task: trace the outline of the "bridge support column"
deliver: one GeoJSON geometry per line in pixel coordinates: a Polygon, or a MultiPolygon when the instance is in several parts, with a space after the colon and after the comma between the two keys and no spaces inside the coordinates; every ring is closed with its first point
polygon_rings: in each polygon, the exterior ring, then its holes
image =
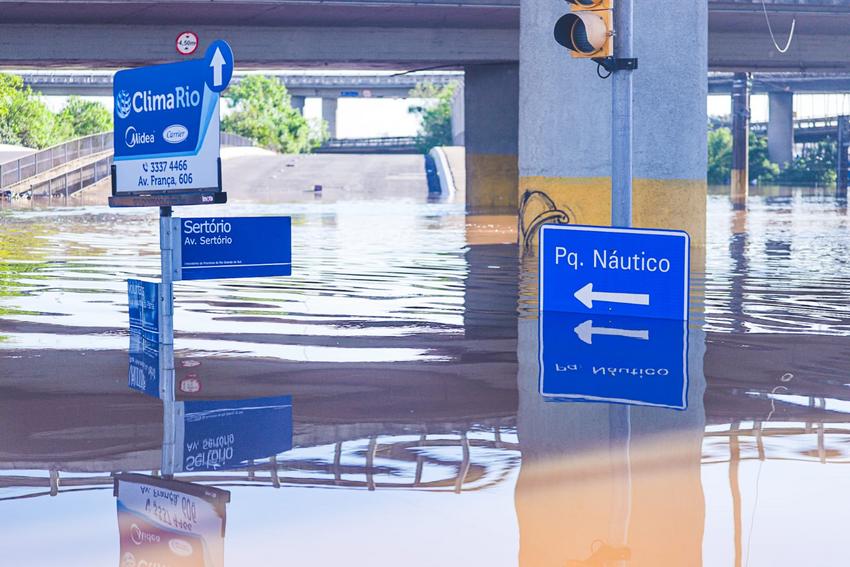
{"type": "Polygon", "coordinates": [[[773,92],[768,94],[769,100],[769,117],[767,133],[768,137],[768,156],[771,162],[778,164],[783,169],[793,161],[794,132],[793,93],[789,92],[773,92]]]}
{"type": "Polygon", "coordinates": [[[291,95],[291,104],[292,108],[296,110],[303,116],[304,112],[304,108],[306,100],[306,96],[295,95],[291,95]]]}
{"type": "MultiPolygon", "coordinates": [[[[565,3],[521,0],[520,69],[520,132],[519,141],[521,241],[530,248],[535,245],[540,222],[562,221],[576,224],[611,225],[611,81],[598,78],[596,64],[586,59],[574,59],[552,38],[555,22],[569,10],[565,3]]],[[[648,0],[634,0],[634,50],[640,66],[633,74],[634,88],[633,172],[634,176],[633,225],[639,227],[659,227],[687,230],[695,247],[705,246],[707,143],[705,127],[707,120],[707,6],[706,2],[659,3],[648,0]]]]}
{"type": "Polygon", "coordinates": [[[322,118],[327,124],[328,135],[332,139],[337,138],[337,121],[338,99],[334,98],[322,98],[322,118]]]}
{"type": "Polygon", "coordinates": [[[466,168],[466,203],[467,211],[474,214],[515,214],[517,210],[518,154],[519,71],[517,63],[507,64],[477,65],[465,67],[464,93],[466,168]]]}
{"type": "Polygon", "coordinates": [[[732,88],[732,132],[733,142],[731,180],[731,200],[734,209],[739,210],[746,208],[748,197],[749,179],[748,143],[749,137],[750,105],[750,82],[748,73],[735,73],[732,88]]]}

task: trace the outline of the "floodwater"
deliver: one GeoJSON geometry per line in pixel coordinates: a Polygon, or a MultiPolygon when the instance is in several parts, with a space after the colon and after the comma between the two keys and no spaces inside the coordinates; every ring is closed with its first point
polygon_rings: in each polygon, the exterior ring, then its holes
{"type": "MultiPolygon", "coordinates": [[[[223,560],[228,566],[273,565],[773,566],[845,564],[848,556],[843,538],[850,515],[850,325],[849,224],[846,201],[803,189],[782,189],[753,197],[748,212],[733,212],[723,194],[708,197],[708,247],[692,256],[691,321],[670,343],[636,351],[634,367],[652,366],[668,347],[687,367],[687,382],[672,388],[686,409],[559,401],[540,395],[540,340],[569,367],[576,325],[554,318],[542,329],[536,313],[536,261],[518,256],[515,218],[464,216],[462,198],[427,199],[420,158],[369,158],[360,163],[339,157],[340,178],[325,181],[322,196],[307,192],[309,159],[246,157],[229,161],[231,205],[177,211],[180,216],[289,215],[293,217],[293,277],[176,284],[176,398],[188,408],[200,400],[249,401],[255,412],[238,424],[259,445],[287,441],[289,430],[268,419],[266,398],[291,415],[292,448],[258,457],[251,466],[179,473],[175,479],[229,490],[223,560]]],[[[157,223],[153,212],[90,207],[4,211],[0,221],[0,565],[132,566],[119,530],[112,475],[123,471],[159,476],[164,443],[174,439],[174,407],[128,389],[127,279],[159,274],[157,223]]],[[[661,382],[629,374],[626,378],[653,391],[661,382]]],[[[605,357],[617,350],[602,337],[593,356],[605,357]]]]}

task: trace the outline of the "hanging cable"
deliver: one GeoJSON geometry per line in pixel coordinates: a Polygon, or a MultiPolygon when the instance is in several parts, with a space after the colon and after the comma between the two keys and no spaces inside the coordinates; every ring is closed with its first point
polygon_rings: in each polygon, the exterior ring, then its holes
{"type": "Polygon", "coordinates": [[[777,41],[770,21],[766,6],[766,0],[761,0],[763,11],[768,28],[768,30],[774,45],[778,52],[783,54],[787,52],[791,45],[795,33],[796,21],[796,17],[792,21],[791,27],[787,41],[784,48],[781,47],[777,41]]]}

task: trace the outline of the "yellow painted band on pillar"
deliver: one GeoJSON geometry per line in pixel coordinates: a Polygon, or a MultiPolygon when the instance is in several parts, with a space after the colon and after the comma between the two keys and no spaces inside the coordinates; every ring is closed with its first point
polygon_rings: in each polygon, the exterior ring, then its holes
{"type": "MultiPolygon", "coordinates": [[[[520,224],[524,231],[519,236],[523,243],[530,236],[535,238],[535,232],[541,221],[604,226],[611,225],[611,178],[602,177],[580,178],[566,178],[534,176],[520,178],[520,224]]],[[[634,179],[633,226],[640,228],[661,228],[683,230],[690,234],[692,245],[697,248],[705,247],[707,183],[703,180],[680,180],[634,179]]]]}
{"type": "Polygon", "coordinates": [[[467,212],[474,214],[515,214],[517,210],[518,180],[518,157],[514,155],[492,154],[475,154],[467,151],[466,158],[466,196],[467,212]]]}

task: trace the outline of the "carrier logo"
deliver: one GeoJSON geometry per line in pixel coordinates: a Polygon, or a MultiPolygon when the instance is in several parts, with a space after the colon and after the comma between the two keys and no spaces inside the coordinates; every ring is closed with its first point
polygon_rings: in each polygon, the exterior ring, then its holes
{"type": "Polygon", "coordinates": [[[167,127],[163,132],[162,136],[164,141],[171,144],[177,144],[187,139],[189,133],[187,128],[185,126],[178,124],[174,124],[167,127]]]}
{"type": "Polygon", "coordinates": [[[130,95],[127,91],[122,90],[118,94],[115,101],[115,106],[118,117],[125,120],[130,114],[132,108],[130,95]]]}
{"type": "Polygon", "coordinates": [[[133,148],[137,145],[151,144],[155,142],[155,135],[142,132],[138,132],[134,126],[127,127],[125,134],[125,145],[129,148],[133,148]]]}

